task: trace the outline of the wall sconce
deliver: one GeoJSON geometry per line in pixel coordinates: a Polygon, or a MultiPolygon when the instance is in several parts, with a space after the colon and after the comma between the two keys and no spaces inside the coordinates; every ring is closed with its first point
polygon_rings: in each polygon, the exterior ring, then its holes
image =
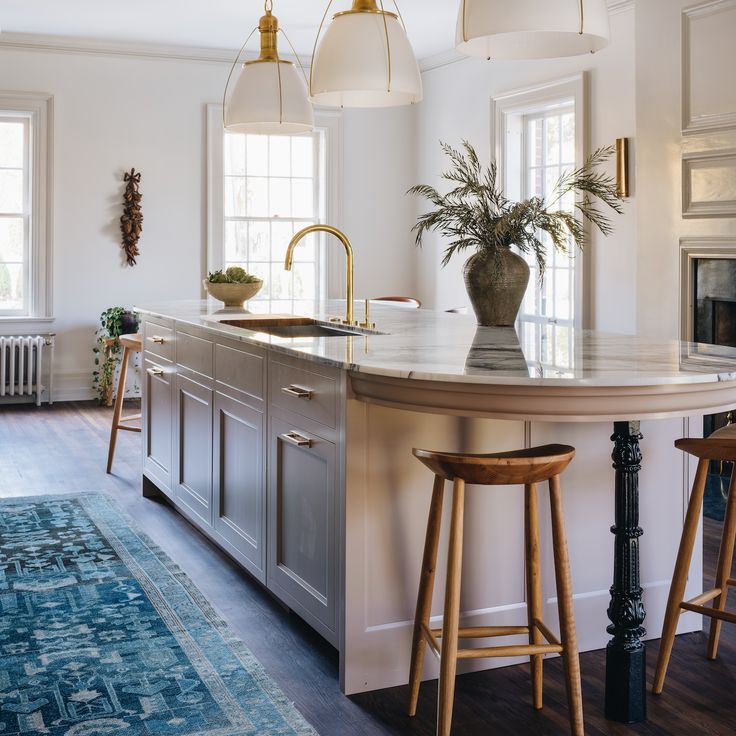
{"type": "Polygon", "coordinates": [[[629,179],[629,138],[620,138],[616,140],[616,173],[617,193],[622,198],[629,198],[630,194],[629,179]]]}

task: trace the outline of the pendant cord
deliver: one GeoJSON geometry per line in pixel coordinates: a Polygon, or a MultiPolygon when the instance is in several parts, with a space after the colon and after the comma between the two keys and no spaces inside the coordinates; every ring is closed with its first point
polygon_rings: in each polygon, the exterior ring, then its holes
{"type": "Polygon", "coordinates": [[[313,95],[312,83],[313,75],[314,62],[319,39],[326,19],[334,0],[329,0],[328,4],[323,15],[315,40],[312,57],[312,63],[310,64],[309,85],[309,96],[312,97],[313,95]]]}
{"type": "Polygon", "coordinates": [[[462,16],[462,34],[463,42],[467,43],[468,40],[466,28],[467,15],[467,11],[466,0],[462,0],[462,10],[461,8],[462,16]]]}
{"type": "Polygon", "coordinates": [[[579,0],[579,6],[580,26],[579,35],[584,35],[584,24],[585,20],[584,5],[584,0],[579,0]]]}
{"type": "Polygon", "coordinates": [[[225,116],[227,92],[232,76],[234,70],[246,46],[254,34],[260,28],[256,26],[246,39],[233,62],[228,75],[223,95],[222,111],[223,127],[225,127],[225,116]]]}

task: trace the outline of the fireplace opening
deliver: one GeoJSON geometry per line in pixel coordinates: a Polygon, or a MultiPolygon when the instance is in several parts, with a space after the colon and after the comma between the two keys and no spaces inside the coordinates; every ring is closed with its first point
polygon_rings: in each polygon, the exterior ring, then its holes
{"type": "MultiPolygon", "coordinates": [[[[736,347],[736,258],[705,258],[696,258],[693,265],[694,293],[693,336],[696,342],[708,344],[736,347]]],[[[705,494],[704,515],[717,520],[723,520],[732,468],[732,463],[711,462],[705,494]]],[[[703,436],[708,436],[718,429],[734,422],[736,415],[736,406],[734,411],[704,417],[703,436]]]]}

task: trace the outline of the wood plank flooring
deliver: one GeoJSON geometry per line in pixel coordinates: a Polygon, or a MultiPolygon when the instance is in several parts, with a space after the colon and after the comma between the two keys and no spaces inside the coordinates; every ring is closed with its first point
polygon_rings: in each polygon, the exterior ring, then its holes
{"type": "MultiPolygon", "coordinates": [[[[0,407],[0,496],[17,496],[80,490],[103,490],[112,494],[141,527],[178,563],[241,637],[288,696],[322,736],[356,736],[384,734],[434,735],[436,683],[423,684],[416,719],[405,717],[406,686],[347,698],[339,692],[336,652],[219,551],[165,503],[142,499],[140,492],[140,436],[121,432],[112,476],[104,474],[111,411],[86,402],[45,407],[16,406],[0,407]]],[[[698,736],[736,734],[736,627],[724,626],[719,658],[715,663],[705,660],[706,635],[698,633],[677,638],[664,696],[649,699],[649,723],[631,727],[607,722],[602,715],[604,668],[604,652],[585,653],[581,658],[587,729],[589,736],[635,734],[658,736],[698,736]]],[[[561,662],[555,659],[545,662],[545,709],[536,713],[531,707],[531,687],[527,665],[458,677],[453,732],[459,736],[551,736],[568,734],[561,662]]],[[[706,519],[705,528],[706,577],[712,577],[721,525],[706,519]]],[[[653,675],[658,642],[648,643],[649,682],[653,675]]],[[[736,595],[732,595],[732,610],[736,610],[736,595]]]]}

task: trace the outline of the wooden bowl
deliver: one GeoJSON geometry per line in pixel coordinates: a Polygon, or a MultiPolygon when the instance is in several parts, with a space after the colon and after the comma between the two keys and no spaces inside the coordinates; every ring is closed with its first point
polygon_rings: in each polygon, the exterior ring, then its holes
{"type": "Polygon", "coordinates": [[[204,287],[210,296],[223,302],[226,307],[242,307],[244,302],[252,298],[260,291],[263,286],[263,281],[244,284],[228,283],[212,283],[205,279],[203,282],[204,287]]]}

